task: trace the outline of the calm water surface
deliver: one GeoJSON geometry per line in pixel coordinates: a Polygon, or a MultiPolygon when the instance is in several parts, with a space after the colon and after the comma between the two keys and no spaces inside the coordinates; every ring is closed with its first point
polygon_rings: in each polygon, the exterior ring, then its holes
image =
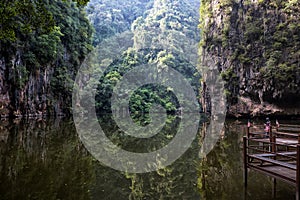
{"type": "MultiPolygon", "coordinates": [[[[197,137],[187,152],[179,159],[171,165],[165,168],[154,172],[141,174],[131,174],[120,172],[104,166],[92,157],[79,140],[73,122],[69,120],[61,120],[57,119],[44,121],[0,121],[0,199],[81,199],[114,199],[118,200],[127,199],[228,199],[272,199],[272,179],[255,172],[250,172],[248,190],[244,192],[243,183],[242,138],[245,128],[245,122],[233,121],[226,121],[225,130],[220,140],[213,150],[209,153],[205,159],[199,159],[199,151],[201,144],[201,137],[205,132],[205,127],[201,126],[197,137]]],[[[295,199],[293,187],[280,181],[277,181],[276,199],[295,199]]],[[[144,146],[153,146],[153,142],[136,144],[132,140],[122,147],[129,149],[142,148],[144,146]]],[[[177,129],[175,124],[164,130],[167,134],[171,134],[172,128],[177,129]]],[[[116,143],[127,141],[121,138],[112,137],[116,143]]],[[[111,133],[116,133],[115,127],[108,125],[105,130],[112,129],[111,133]]],[[[160,140],[159,136],[156,141],[160,140]]],[[[164,134],[160,134],[162,138],[164,134]]]]}

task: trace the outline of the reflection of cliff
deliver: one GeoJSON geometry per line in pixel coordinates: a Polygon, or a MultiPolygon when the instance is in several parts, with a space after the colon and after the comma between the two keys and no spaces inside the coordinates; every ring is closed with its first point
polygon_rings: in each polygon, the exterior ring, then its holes
{"type": "Polygon", "coordinates": [[[89,199],[90,195],[89,192],[90,186],[94,180],[92,161],[76,137],[74,126],[68,122],[58,120],[49,122],[24,121],[20,121],[13,123],[1,122],[0,127],[1,130],[0,135],[0,187],[1,199],[89,199]]]}
{"type": "Polygon", "coordinates": [[[242,168],[242,156],[240,146],[239,144],[241,140],[242,134],[237,134],[243,132],[238,126],[239,130],[229,131],[237,127],[233,124],[226,124],[226,130],[225,134],[212,151],[204,158],[203,158],[199,164],[198,173],[198,187],[200,191],[202,198],[200,199],[237,199],[241,194],[241,189],[243,185],[242,168]],[[236,197],[232,196],[236,194],[236,197]]]}

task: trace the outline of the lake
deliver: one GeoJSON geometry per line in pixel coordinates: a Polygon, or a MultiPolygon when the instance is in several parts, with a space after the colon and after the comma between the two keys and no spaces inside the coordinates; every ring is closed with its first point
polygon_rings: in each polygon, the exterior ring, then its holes
{"type": "MultiPolygon", "coordinates": [[[[226,120],[223,133],[212,151],[204,158],[199,159],[199,151],[201,146],[202,136],[205,132],[206,125],[201,123],[197,136],[184,154],[172,164],[156,171],[138,174],[121,172],[105,166],[94,158],[86,149],[78,137],[74,123],[69,119],[51,119],[47,120],[1,120],[0,125],[0,199],[48,199],[117,199],[205,199],[272,199],[272,179],[256,172],[250,171],[248,181],[248,190],[244,191],[243,181],[242,137],[245,132],[246,121],[240,121],[226,120]]],[[[125,149],[142,152],[155,149],[167,144],[177,126],[173,123],[170,127],[163,129],[163,133],[153,141],[138,142],[134,140],[127,140],[117,131],[115,124],[111,124],[104,121],[105,130],[109,132],[109,137],[125,149]],[[168,135],[168,139],[163,139],[164,135],[168,135]]],[[[281,181],[277,181],[276,199],[295,199],[295,188],[281,181]]]]}

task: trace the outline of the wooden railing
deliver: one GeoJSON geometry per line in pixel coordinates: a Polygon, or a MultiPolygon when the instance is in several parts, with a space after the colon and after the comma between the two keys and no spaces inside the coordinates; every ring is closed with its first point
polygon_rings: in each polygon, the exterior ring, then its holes
{"type": "Polygon", "coordinates": [[[244,167],[244,173],[245,187],[247,187],[247,180],[248,174],[247,169],[252,169],[273,177],[273,178],[277,179],[277,178],[296,186],[296,199],[300,200],[300,130],[300,125],[288,125],[284,124],[274,128],[271,127],[269,132],[266,134],[263,130],[263,126],[248,127],[246,132],[246,136],[244,136],[243,141],[244,167]]]}

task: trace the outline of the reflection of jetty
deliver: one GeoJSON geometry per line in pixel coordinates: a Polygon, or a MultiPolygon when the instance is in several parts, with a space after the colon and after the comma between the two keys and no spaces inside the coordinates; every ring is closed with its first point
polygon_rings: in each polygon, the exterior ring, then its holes
{"type": "Polygon", "coordinates": [[[263,130],[262,126],[247,127],[247,136],[244,136],[243,140],[244,158],[244,173],[245,187],[247,187],[247,174],[248,169],[254,170],[270,176],[274,178],[274,189],[276,186],[276,179],[282,180],[296,187],[296,199],[299,200],[300,198],[300,125],[290,125],[284,124],[275,128],[277,129],[271,127],[267,134],[264,132],[260,132],[256,130],[263,130]]]}

